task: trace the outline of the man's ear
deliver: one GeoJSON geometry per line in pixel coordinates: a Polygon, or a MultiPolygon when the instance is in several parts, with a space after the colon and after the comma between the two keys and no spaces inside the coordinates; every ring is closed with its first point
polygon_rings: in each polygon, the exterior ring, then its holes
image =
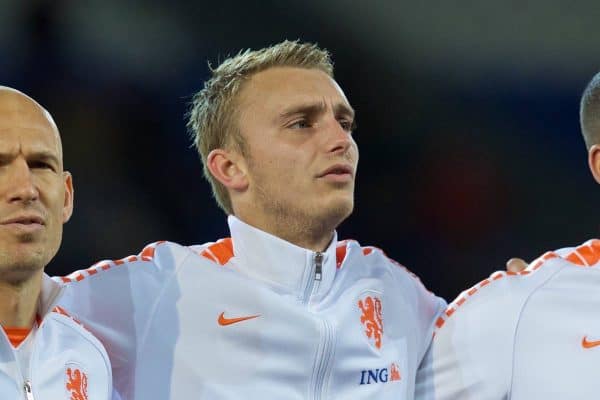
{"type": "Polygon", "coordinates": [[[73,184],[71,175],[68,171],[64,171],[63,176],[65,187],[65,195],[63,207],[63,223],[66,223],[70,218],[73,212],[74,192],[73,184]]]}
{"type": "Polygon", "coordinates": [[[246,165],[242,156],[236,152],[229,151],[222,149],[214,149],[208,154],[206,162],[207,167],[212,175],[224,186],[229,189],[236,191],[244,191],[248,186],[248,179],[246,165]]]}
{"type": "Polygon", "coordinates": [[[588,161],[589,167],[596,181],[600,184],[600,145],[595,144],[588,150],[588,161]]]}

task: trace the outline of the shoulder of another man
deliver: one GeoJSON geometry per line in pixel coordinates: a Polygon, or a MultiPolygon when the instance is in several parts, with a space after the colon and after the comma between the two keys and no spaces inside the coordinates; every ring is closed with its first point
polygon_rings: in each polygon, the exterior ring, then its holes
{"type": "Polygon", "coordinates": [[[600,240],[593,240],[588,241],[577,247],[567,247],[557,250],[547,252],[533,261],[526,269],[520,272],[497,271],[487,278],[463,292],[451,303],[437,321],[436,335],[447,329],[446,324],[450,323],[453,329],[467,329],[472,332],[480,330],[488,330],[498,332],[513,329],[518,321],[520,311],[529,297],[542,287],[564,268],[575,268],[598,264],[600,260],[600,240]]]}
{"type": "MultiPolygon", "coordinates": [[[[463,292],[450,304],[437,320],[432,346],[420,373],[419,382],[420,393],[426,393],[428,388],[434,387],[435,399],[455,399],[458,392],[463,399],[496,398],[506,396],[510,387],[510,381],[513,365],[513,345],[521,317],[529,299],[538,291],[561,276],[561,271],[586,265],[600,264],[600,241],[588,241],[580,246],[547,252],[530,264],[528,268],[519,273],[499,271],[463,292]]],[[[430,397],[420,395],[418,399],[429,399],[430,397]]]]}
{"type": "Polygon", "coordinates": [[[89,268],[77,270],[67,276],[59,277],[53,277],[52,279],[58,282],[68,285],[83,281],[88,281],[106,275],[127,273],[139,275],[168,273],[175,270],[189,257],[195,256],[205,261],[205,258],[200,256],[204,248],[208,247],[211,243],[200,245],[187,246],[172,242],[166,241],[157,241],[146,246],[137,254],[113,260],[103,260],[96,263],[89,268]]]}

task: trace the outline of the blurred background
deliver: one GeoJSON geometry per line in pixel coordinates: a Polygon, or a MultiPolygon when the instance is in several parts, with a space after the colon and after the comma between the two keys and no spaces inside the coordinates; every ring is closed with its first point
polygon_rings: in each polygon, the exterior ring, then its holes
{"type": "Polygon", "coordinates": [[[598,234],[599,226],[594,211],[600,193],[587,168],[586,153],[578,128],[578,101],[583,88],[600,66],[600,3],[592,1],[460,2],[348,1],[234,1],[0,0],[0,84],[18,88],[38,100],[54,115],[62,134],[66,166],[74,175],[76,189],[74,218],[66,225],[63,247],[47,271],[61,275],[99,260],[137,253],[149,242],[166,239],[187,244],[200,243],[228,236],[225,218],[211,198],[209,186],[202,178],[200,162],[186,134],[184,114],[191,96],[208,76],[207,60],[215,64],[243,48],[260,48],[288,38],[316,42],[333,52],[337,78],[358,113],[356,137],[361,153],[354,215],[341,226],[339,236],[378,246],[417,274],[432,291],[449,299],[504,265],[511,255],[531,260],[547,250],[577,244],[598,234]]]}

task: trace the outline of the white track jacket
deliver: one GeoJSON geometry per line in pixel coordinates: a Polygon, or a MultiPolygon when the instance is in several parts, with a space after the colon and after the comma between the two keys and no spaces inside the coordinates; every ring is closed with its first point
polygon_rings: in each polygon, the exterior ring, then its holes
{"type": "Polygon", "coordinates": [[[106,400],[111,399],[112,387],[111,368],[108,357],[101,343],[88,331],[68,315],[64,309],[55,305],[60,301],[63,290],[59,284],[44,276],[40,306],[41,322],[35,333],[28,371],[21,367],[12,346],[3,329],[0,329],[0,399],[13,400],[106,400]]]}
{"type": "Polygon", "coordinates": [[[319,254],[296,246],[230,217],[229,222],[232,238],[197,246],[186,247],[169,242],[159,242],[149,246],[138,255],[115,261],[105,261],[64,278],[68,291],[61,301],[105,344],[112,362],[115,386],[123,398],[141,400],[290,399],[413,399],[416,370],[429,344],[437,316],[445,307],[445,302],[427,291],[415,276],[374,247],[361,247],[354,241],[338,242],[335,237],[326,251],[319,254]]]}
{"type": "Polygon", "coordinates": [[[592,240],[574,248],[567,248],[547,253],[532,263],[529,268],[519,274],[498,272],[460,295],[440,318],[431,349],[419,373],[417,396],[418,400],[566,400],[597,399],[600,389],[597,368],[600,364],[600,319],[597,314],[600,307],[600,240],[592,240]]]}

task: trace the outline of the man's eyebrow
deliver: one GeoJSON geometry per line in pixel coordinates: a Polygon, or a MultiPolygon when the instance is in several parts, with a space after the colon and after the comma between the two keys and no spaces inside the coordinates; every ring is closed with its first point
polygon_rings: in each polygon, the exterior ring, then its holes
{"type": "MultiPolygon", "coordinates": [[[[322,102],[316,103],[307,103],[295,105],[289,107],[285,109],[279,114],[279,118],[283,120],[287,119],[292,116],[300,114],[309,115],[318,115],[324,113],[327,107],[326,103],[322,102]]],[[[343,103],[339,103],[334,106],[333,112],[337,116],[341,116],[339,115],[347,116],[353,119],[355,115],[354,109],[348,105],[343,103]]]]}
{"type": "Polygon", "coordinates": [[[58,166],[59,165],[60,165],[59,157],[55,154],[49,151],[34,151],[27,156],[27,159],[40,161],[44,161],[54,163],[58,166]]]}
{"type": "Polygon", "coordinates": [[[354,119],[355,115],[355,113],[354,109],[350,106],[346,104],[342,103],[339,103],[334,106],[334,114],[337,116],[344,115],[342,116],[347,116],[353,119],[354,119]]]}
{"type": "Polygon", "coordinates": [[[325,112],[326,108],[326,104],[323,102],[319,102],[317,103],[307,103],[297,104],[289,107],[285,109],[279,114],[279,118],[283,120],[298,114],[311,115],[317,115],[325,112]]]}

